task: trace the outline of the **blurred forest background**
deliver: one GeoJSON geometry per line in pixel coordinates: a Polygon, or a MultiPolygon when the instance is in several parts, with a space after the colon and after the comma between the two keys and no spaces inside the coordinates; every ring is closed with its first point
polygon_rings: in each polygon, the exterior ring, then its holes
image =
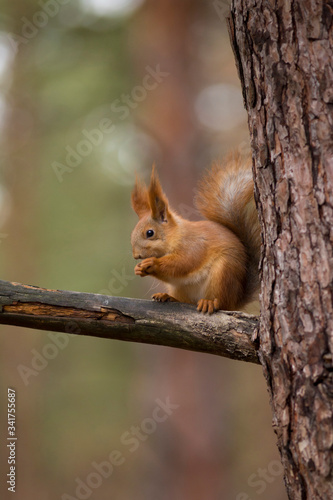
{"type": "MultiPolygon", "coordinates": [[[[130,206],[130,195],[136,171],[148,181],[152,163],[156,161],[162,184],[174,208],[186,217],[196,218],[192,192],[204,168],[233,148],[249,153],[247,119],[224,18],[228,10],[228,1],[180,0],[17,0],[0,4],[0,125],[1,129],[0,200],[0,278],[55,289],[63,289],[149,299],[155,283],[135,277],[129,237],[137,219],[130,206]]],[[[7,386],[17,389],[17,499],[42,500],[85,498],[96,500],[219,500],[286,499],[265,384],[261,368],[212,356],[171,349],[72,336],[56,340],[45,332],[1,326],[0,498],[11,498],[6,486],[7,460],[7,386]],[[106,461],[114,449],[125,459],[108,477],[97,476],[93,463],[106,461]],[[157,400],[166,401],[178,406],[166,420],[149,428],[157,400]],[[132,435],[134,426],[142,429],[135,448],[124,444],[123,434],[132,435]]]]}

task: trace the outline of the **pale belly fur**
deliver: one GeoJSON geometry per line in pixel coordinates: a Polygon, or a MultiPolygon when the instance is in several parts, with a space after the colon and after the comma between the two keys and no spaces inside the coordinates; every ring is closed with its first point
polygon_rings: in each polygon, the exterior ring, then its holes
{"type": "Polygon", "coordinates": [[[168,293],[179,301],[184,302],[196,303],[201,299],[205,297],[209,279],[209,274],[207,270],[198,280],[198,275],[195,280],[191,277],[181,278],[176,278],[171,281],[167,284],[168,293]]]}

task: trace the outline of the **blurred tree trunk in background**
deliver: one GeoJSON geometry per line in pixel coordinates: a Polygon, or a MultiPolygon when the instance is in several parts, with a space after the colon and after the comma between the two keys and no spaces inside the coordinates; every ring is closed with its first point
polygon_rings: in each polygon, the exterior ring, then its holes
{"type": "MultiPolygon", "coordinates": [[[[38,239],[38,222],[40,169],[38,115],[38,79],[32,78],[28,62],[34,47],[34,42],[29,40],[28,45],[20,44],[11,69],[11,81],[10,92],[7,97],[8,108],[2,146],[2,167],[5,184],[9,193],[10,205],[9,217],[2,231],[8,234],[1,247],[5,271],[4,278],[26,283],[38,283],[39,254],[38,239]]],[[[29,377],[30,385],[25,385],[17,369],[18,364],[29,366],[32,358],[31,348],[36,346],[36,335],[19,328],[2,326],[1,330],[4,335],[8,329],[8,334],[2,337],[1,359],[2,373],[11,375],[10,379],[5,375],[5,383],[17,391],[16,423],[18,440],[16,453],[17,461],[16,465],[17,475],[16,493],[18,497],[28,499],[47,498],[47,492],[44,487],[43,472],[40,466],[42,462],[39,445],[41,416],[38,407],[41,391],[42,377],[29,377]]],[[[15,35],[21,33],[22,24],[21,17],[31,18],[36,9],[35,4],[21,0],[11,4],[10,17],[14,20],[10,28],[15,35]]],[[[7,472],[9,468],[7,461],[0,469],[7,472]]],[[[2,480],[0,488],[8,489],[6,483],[2,480]]],[[[7,498],[8,491],[5,491],[1,498],[7,498]]],[[[7,386],[3,393],[7,393],[7,386]]],[[[1,454],[4,459],[6,454],[1,454]]]]}
{"type": "Polygon", "coordinates": [[[333,51],[333,2],[300,0],[275,4],[270,2],[233,0],[231,23],[232,38],[244,92],[255,163],[255,176],[258,198],[258,206],[263,232],[264,251],[262,265],[262,318],[260,336],[260,353],[272,401],[274,427],[277,433],[289,499],[333,499],[333,400],[333,336],[333,264],[332,241],[333,213],[333,75],[332,71],[333,51]]]}
{"type": "MultiPolygon", "coordinates": [[[[38,76],[32,76],[27,64],[34,49],[33,41],[29,41],[28,45],[20,44],[11,69],[12,75],[12,81],[8,98],[8,114],[5,127],[4,142],[2,153],[4,160],[3,170],[5,183],[10,195],[12,209],[6,230],[9,236],[5,246],[7,278],[25,283],[37,278],[38,274],[38,222],[40,170],[39,162],[40,138],[38,127],[38,76]],[[22,262],[22,247],[24,247],[25,258],[22,262]],[[27,189],[27,185],[33,188],[27,189]]],[[[21,28],[20,21],[21,16],[29,17],[34,10],[22,2],[15,2],[17,13],[13,17],[17,22],[17,26],[12,27],[13,33],[20,33],[21,28]]]]}
{"type": "Polygon", "coordinates": [[[145,66],[158,67],[169,73],[161,85],[149,94],[140,110],[139,125],[155,138],[159,147],[159,156],[156,160],[166,191],[170,191],[176,202],[193,206],[193,186],[195,178],[195,166],[198,166],[198,154],[203,148],[203,135],[199,129],[193,104],[200,82],[196,65],[198,53],[195,37],[195,28],[200,19],[205,13],[205,8],[201,0],[185,0],[181,2],[164,0],[147,0],[133,30],[131,48],[137,70],[143,76],[146,72],[145,66]]]}
{"type": "MultiPolygon", "coordinates": [[[[132,50],[138,73],[144,75],[146,65],[154,67],[159,64],[162,70],[170,74],[159,87],[148,95],[140,110],[138,125],[144,127],[157,141],[161,155],[156,160],[163,186],[175,210],[187,217],[193,218],[193,190],[195,186],[198,152],[204,149],[202,134],[199,130],[193,104],[200,84],[200,70],[196,69],[198,50],[195,38],[195,27],[206,11],[201,0],[186,0],[181,2],[166,0],[147,0],[132,36],[132,50]]],[[[164,349],[157,353],[150,352],[147,362],[152,368],[150,382],[158,392],[169,396],[179,407],[172,417],[173,431],[171,435],[162,437],[159,448],[163,458],[163,471],[153,475],[151,470],[142,471],[151,489],[151,499],[160,497],[160,492],[164,491],[165,498],[200,500],[204,498],[217,500],[220,488],[226,490],[224,462],[224,452],[216,447],[216,433],[223,434],[221,419],[217,426],[210,409],[219,407],[218,394],[222,392],[220,381],[215,385],[213,372],[207,369],[207,359],[185,351],[164,349]]]]}

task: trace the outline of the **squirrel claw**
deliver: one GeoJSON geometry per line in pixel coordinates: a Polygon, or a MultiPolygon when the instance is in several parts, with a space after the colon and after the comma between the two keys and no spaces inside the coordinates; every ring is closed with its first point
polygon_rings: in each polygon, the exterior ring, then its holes
{"type": "Polygon", "coordinates": [[[198,311],[204,313],[212,314],[218,310],[219,308],[218,299],[210,300],[212,299],[202,299],[198,301],[197,308],[198,311]]]}
{"type": "Polygon", "coordinates": [[[146,274],[141,268],[141,263],[140,263],[136,265],[134,270],[135,274],[135,275],[143,277],[147,275],[146,274]]]}
{"type": "Polygon", "coordinates": [[[179,302],[175,298],[166,293],[157,293],[151,296],[154,301],[165,302],[179,302]]]}
{"type": "Polygon", "coordinates": [[[143,260],[143,261],[136,265],[134,270],[136,275],[143,277],[147,276],[148,275],[154,275],[157,269],[157,265],[156,263],[157,259],[154,257],[150,258],[147,258],[143,260]]]}

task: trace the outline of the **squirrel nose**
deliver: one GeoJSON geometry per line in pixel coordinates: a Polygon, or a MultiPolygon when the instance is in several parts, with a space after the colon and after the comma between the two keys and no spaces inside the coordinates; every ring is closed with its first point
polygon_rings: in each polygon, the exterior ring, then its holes
{"type": "Polygon", "coordinates": [[[141,259],[141,256],[138,254],[133,254],[134,259],[137,259],[135,260],[140,259],[141,259]]]}

